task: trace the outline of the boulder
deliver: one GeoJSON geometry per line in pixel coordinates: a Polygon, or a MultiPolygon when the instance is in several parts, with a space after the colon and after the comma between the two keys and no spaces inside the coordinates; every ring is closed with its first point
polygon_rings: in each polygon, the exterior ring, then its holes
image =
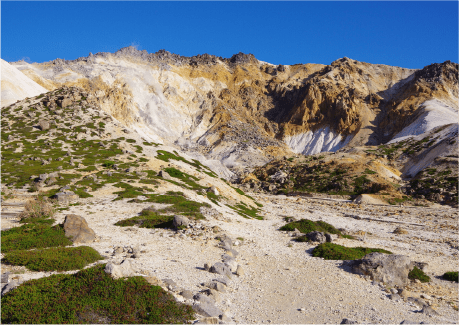
{"type": "Polygon", "coordinates": [[[221,275],[225,275],[229,277],[231,277],[231,272],[230,268],[226,264],[218,262],[219,263],[216,263],[211,267],[209,271],[212,273],[220,274],[221,275]]]}
{"type": "Polygon", "coordinates": [[[105,272],[109,274],[115,279],[121,278],[122,277],[126,277],[133,276],[135,272],[132,267],[130,261],[126,259],[118,265],[113,263],[114,262],[107,263],[106,267],[105,268],[105,272]]]}
{"type": "Polygon", "coordinates": [[[4,272],[6,273],[2,273],[1,276],[1,283],[8,283],[9,279],[10,272],[4,272]]]}
{"type": "Polygon", "coordinates": [[[177,215],[175,217],[174,215],[173,224],[174,228],[177,229],[180,227],[186,227],[189,225],[190,221],[189,219],[183,216],[177,215]]]}
{"type": "Polygon", "coordinates": [[[72,100],[69,98],[61,98],[63,99],[58,99],[57,101],[57,105],[63,108],[71,105],[72,104],[72,100]]]}
{"type": "Polygon", "coordinates": [[[66,215],[63,226],[64,226],[65,235],[71,239],[75,243],[85,243],[94,241],[96,238],[95,232],[89,227],[86,221],[83,217],[77,215],[71,214],[70,215],[66,215]]]}
{"type": "Polygon", "coordinates": [[[184,291],[180,292],[180,295],[184,297],[186,299],[193,299],[193,295],[191,291],[189,290],[182,290],[184,291]]]}
{"type": "Polygon", "coordinates": [[[158,176],[164,179],[165,179],[169,180],[172,179],[170,175],[165,171],[162,170],[158,172],[158,176]]]}
{"type": "Polygon", "coordinates": [[[327,242],[331,242],[337,239],[338,239],[338,235],[334,234],[330,234],[326,233],[325,235],[326,239],[327,242]]]}
{"type": "Polygon", "coordinates": [[[210,281],[212,282],[208,282],[204,283],[204,286],[210,289],[211,289],[222,292],[226,292],[226,286],[220,282],[214,281],[210,281]]]}
{"type": "Polygon", "coordinates": [[[379,253],[376,252],[368,254],[363,258],[359,260],[350,261],[346,263],[351,269],[353,273],[370,276],[373,281],[381,282],[391,287],[403,287],[409,283],[408,274],[412,267],[412,263],[409,257],[401,255],[395,255],[379,253]]]}
{"type": "Polygon", "coordinates": [[[325,235],[323,232],[315,231],[314,231],[307,234],[306,235],[307,238],[314,242],[325,243],[327,240],[325,235]]]}
{"type": "Polygon", "coordinates": [[[62,203],[70,201],[75,199],[78,198],[78,194],[77,196],[73,191],[70,191],[62,190],[51,197],[54,199],[57,199],[58,202],[62,203]]]}
{"type": "Polygon", "coordinates": [[[19,286],[19,283],[16,281],[11,281],[3,287],[1,294],[1,296],[5,295],[5,294],[14,289],[18,286],[19,286]]]}
{"type": "Polygon", "coordinates": [[[245,275],[244,274],[244,271],[241,265],[238,265],[236,271],[236,275],[241,276],[245,275]]]}
{"type": "Polygon", "coordinates": [[[40,130],[44,131],[49,129],[50,127],[50,126],[49,122],[48,122],[44,120],[40,120],[38,124],[38,126],[40,129],[40,130]]]}
{"type": "Polygon", "coordinates": [[[210,187],[207,191],[212,193],[217,196],[219,195],[219,192],[215,186],[211,186],[213,187],[210,187]]]}
{"type": "Polygon", "coordinates": [[[200,303],[202,304],[197,304],[192,307],[195,312],[203,316],[210,317],[218,317],[224,313],[217,307],[212,303],[200,303]]]}
{"type": "Polygon", "coordinates": [[[224,263],[224,264],[228,266],[231,271],[231,272],[235,272],[237,268],[238,264],[236,261],[237,260],[231,259],[233,260],[229,260],[224,263]]]}

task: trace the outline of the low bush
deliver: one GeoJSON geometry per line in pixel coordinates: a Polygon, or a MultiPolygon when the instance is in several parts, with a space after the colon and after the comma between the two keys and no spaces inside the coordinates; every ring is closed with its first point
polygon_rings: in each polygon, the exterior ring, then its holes
{"type": "MultiPolygon", "coordinates": [[[[285,231],[293,231],[296,229],[305,234],[315,231],[318,231],[330,234],[336,234],[342,237],[352,239],[354,238],[351,236],[342,234],[340,231],[330,224],[323,221],[313,221],[306,219],[302,219],[300,220],[291,222],[281,227],[280,230],[285,231]]],[[[298,241],[308,241],[306,240],[300,240],[298,241]]]]}
{"type": "Polygon", "coordinates": [[[55,210],[52,205],[48,198],[41,196],[35,198],[27,201],[25,205],[24,210],[19,216],[22,221],[25,221],[26,219],[43,218],[51,218],[55,215],[55,210]]]}
{"type": "Polygon", "coordinates": [[[24,266],[33,271],[67,271],[80,269],[93,262],[103,259],[97,251],[90,247],[84,246],[77,247],[57,247],[33,250],[26,251],[26,250],[13,251],[6,254],[3,260],[13,265],[19,265],[24,266]]]}
{"type": "Polygon", "coordinates": [[[362,247],[347,247],[336,244],[330,243],[322,243],[314,248],[312,255],[315,257],[321,257],[328,260],[354,260],[363,258],[366,255],[370,253],[377,252],[389,254],[392,254],[392,252],[383,249],[362,247]]]}
{"type": "Polygon", "coordinates": [[[51,324],[74,323],[130,323],[159,324],[164,323],[186,323],[193,319],[194,313],[190,306],[176,302],[173,296],[158,286],[152,286],[142,277],[133,277],[115,280],[104,272],[105,264],[92,267],[70,275],[61,274],[25,282],[20,286],[4,295],[1,299],[2,310],[1,317],[2,323],[12,323],[33,324],[44,323],[51,324]]]}
{"type": "Polygon", "coordinates": [[[132,226],[137,225],[142,228],[172,228],[172,223],[174,216],[166,215],[160,215],[155,211],[151,209],[145,209],[141,211],[140,216],[130,218],[123,220],[119,221],[114,225],[121,226],[132,226]]]}
{"type": "Polygon", "coordinates": [[[408,277],[413,280],[417,279],[424,283],[428,282],[430,281],[430,277],[425,274],[422,270],[415,266],[410,272],[409,271],[408,277]]]}
{"type": "Polygon", "coordinates": [[[54,247],[72,245],[73,243],[66,237],[62,226],[58,225],[51,227],[46,224],[39,224],[26,224],[20,227],[16,227],[1,232],[1,249],[2,253],[10,252],[16,250],[23,250],[35,248],[39,248],[54,247]]]}
{"type": "Polygon", "coordinates": [[[443,277],[443,279],[450,281],[458,282],[458,273],[457,271],[455,272],[448,272],[444,273],[442,277],[443,277]]]}

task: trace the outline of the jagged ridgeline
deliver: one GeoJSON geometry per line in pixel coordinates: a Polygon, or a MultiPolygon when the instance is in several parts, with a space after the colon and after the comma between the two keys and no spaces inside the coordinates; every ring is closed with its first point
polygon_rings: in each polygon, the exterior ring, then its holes
{"type": "Polygon", "coordinates": [[[90,96],[90,100],[127,126],[140,130],[157,142],[175,143],[198,150],[213,158],[224,161],[229,166],[247,166],[263,164],[275,157],[291,152],[313,154],[323,151],[336,151],[345,146],[378,145],[388,142],[409,126],[416,118],[425,113],[430,117],[441,111],[446,118],[457,117],[457,64],[449,62],[431,65],[419,70],[365,63],[345,58],[334,61],[329,65],[313,64],[275,65],[257,60],[253,55],[240,53],[227,59],[207,54],[185,57],[162,50],[154,54],[128,47],[113,53],[99,53],[71,61],[59,59],[41,64],[12,63],[36,82],[49,90],[65,85],[82,87],[90,96]],[[427,112],[423,105],[428,100],[436,101],[427,112]]]}

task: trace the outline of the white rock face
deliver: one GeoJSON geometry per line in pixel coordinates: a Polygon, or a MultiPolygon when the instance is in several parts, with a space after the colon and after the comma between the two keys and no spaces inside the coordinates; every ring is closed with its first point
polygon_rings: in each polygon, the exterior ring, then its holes
{"type": "Polygon", "coordinates": [[[340,149],[346,145],[352,138],[351,134],[344,139],[341,135],[334,132],[328,127],[324,127],[326,128],[321,128],[315,131],[308,131],[308,132],[287,137],[284,140],[286,144],[290,147],[292,151],[296,153],[300,153],[306,155],[310,155],[315,154],[321,152],[334,152],[340,149]]]}
{"type": "Polygon", "coordinates": [[[4,107],[24,98],[36,96],[41,94],[47,92],[47,90],[32,80],[20,71],[18,69],[2,59],[0,59],[1,63],[1,106],[4,107]]]}
{"type": "Polygon", "coordinates": [[[432,99],[424,102],[419,108],[420,114],[418,118],[408,126],[406,127],[400,132],[388,143],[392,143],[404,140],[408,138],[426,133],[436,127],[453,123],[458,121],[459,116],[458,113],[458,107],[451,107],[436,99],[432,99]]]}

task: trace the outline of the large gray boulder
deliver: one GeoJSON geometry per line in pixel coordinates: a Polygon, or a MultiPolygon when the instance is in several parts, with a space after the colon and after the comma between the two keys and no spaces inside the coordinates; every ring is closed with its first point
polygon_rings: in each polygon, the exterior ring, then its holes
{"type": "Polygon", "coordinates": [[[386,284],[391,287],[403,287],[409,283],[408,274],[412,268],[413,263],[411,261],[409,257],[402,255],[394,255],[374,252],[374,253],[367,254],[363,259],[347,262],[346,264],[351,267],[352,272],[358,274],[370,276],[373,281],[381,282],[386,284]]]}
{"type": "Polygon", "coordinates": [[[78,198],[78,194],[77,196],[73,191],[64,190],[62,190],[51,197],[54,199],[58,199],[56,200],[60,203],[65,203],[78,198]]]}
{"type": "Polygon", "coordinates": [[[95,232],[89,227],[86,221],[83,217],[73,214],[69,214],[71,215],[66,215],[63,226],[64,226],[65,235],[71,239],[75,243],[85,243],[94,241],[96,238],[95,232]]]}

